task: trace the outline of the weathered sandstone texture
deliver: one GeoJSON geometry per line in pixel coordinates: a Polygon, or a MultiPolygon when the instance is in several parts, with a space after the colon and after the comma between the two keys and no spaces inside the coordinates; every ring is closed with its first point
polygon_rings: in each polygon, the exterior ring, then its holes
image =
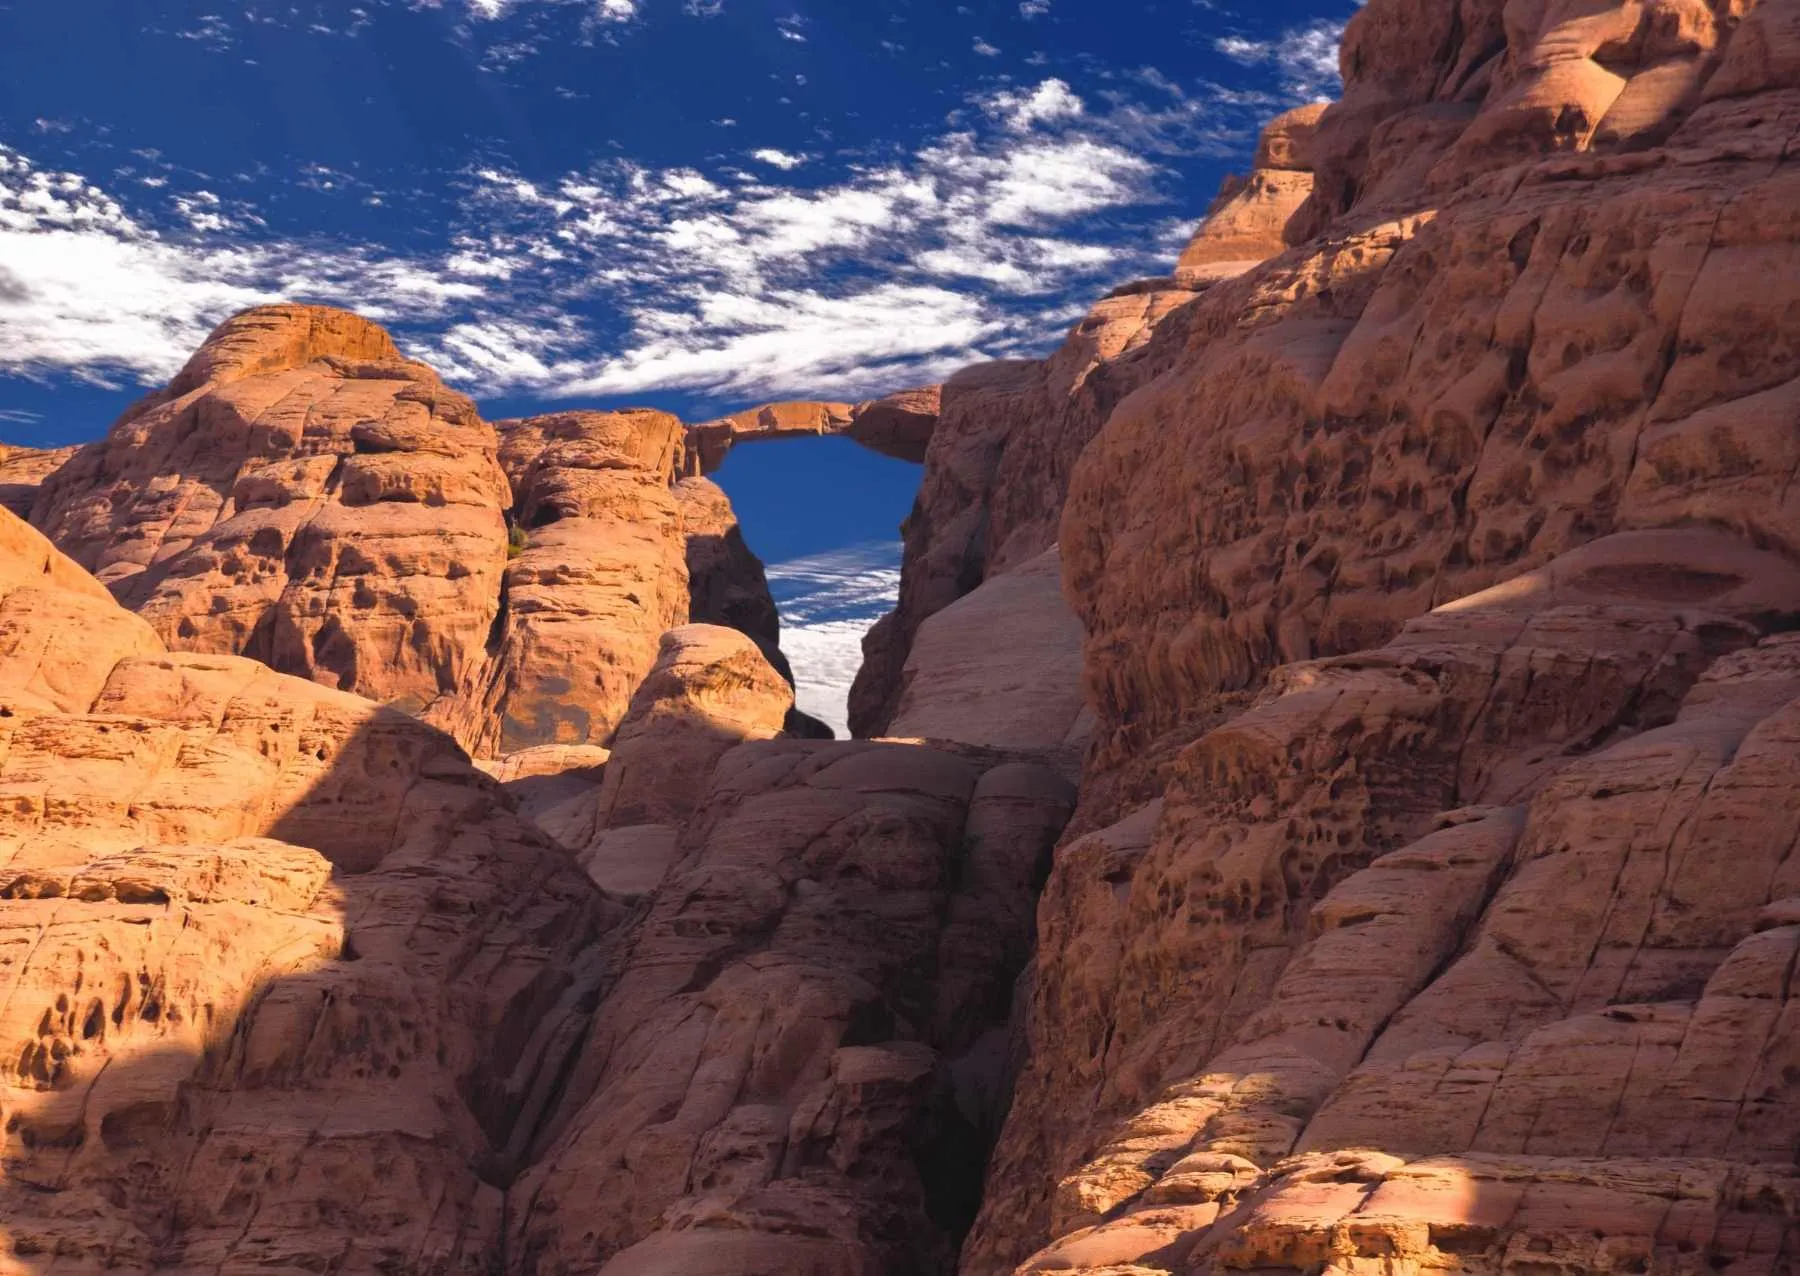
{"type": "Polygon", "coordinates": [[[462,689],[431,708],[427,719],[446,727],[477,756],[496,756],[550,744],[607,745],[626,711],[633,693],[653,665],[662,633],[688,620],[687,544],[681,508],[670,489],[684,447],[680,420],[658,411],[567,413],[499,424],[501,461],[513,481],[513,532],[496,632],[462,689]]]}
{"type": "Polygon", "coordinates": [[[1039,908],[1039,947],[1022,992],[1017,1090],[961,1271],[1095,1273],[1788,1271],[1800,1240],[1800,1023],[1789,1000],[1800,939],[1796,839],[1800,834],[1800,499],[1792,483],[1800,442],[1800,10],[1789,0],[1747,4],[1370,0],[1345,37],[1346,90],[1305,147],[1315,191],[1286,224],[1287,252],[1204,293],[1143,347],[1157,374],[1119,402],[1075,464],[1060,531],[1065,590],[1084,626],[1086,695],[1099,720],[1075,826],[1060,848],[1039,908]]]}
{"type": "Polygon", "coordinates": [[[0,1264],[7,1270],[295,1270],[489,1272],[499,1256],[504,1210],[499,1159],[536,1088],[554,1085],[567,1043],[537,1029],[580,1016],[559,1000],[624,913],[506,806],[447,738],[404,715],[236,657],[170,653],[150,626],[13,516],[0,511],[0,1060],[0,1264]]]}
{"type": "Polygon", "coordinates": [[[675,482],[673,492],[682,517],[689,585],[689,620],[694,623],[728,626],[750,636],[776,668],[791,680],[791,672],[779,646],[780,618],[768,586],[762,562],[749,550],[726,493],[709,479],[688,476],[675,482]]]}
{"type": "Polygon", "coordinates": [[[52,450],[0,445],[0,506],[22,519],[27,518],[43,482],[73,456],[77,449],[70,447],[52,450]]]}
{"type": "Polygon", "coordinates": [[[912,641],[925,620],[978,587],[987,578],[1035,558],[1056,544],[1058,518],[1074,462],[1120,398],[1166,366],[1143,356],[1148,336],[1195,298],[1196,293],[1172,284],[1100,301],[1050,360],[983,363],[959,373],[942,387],[941,414],[929,446],[920,494],[902,529],[906,547],[899,605],[864,638],[865,659],[850,697],[850,727],[857,736],[887,735],[898,713],[912,641]]]}
{"type": "Polygon", "coordinates": [[[1785,1275],[1800,1246],[1800,342],[1800,0],[1368,0],[1345,37],[1343,102],[1272,124],[1248,184],[1224,193],[1177,275],[1115,292],[1044,362],[985,364],[948,381],[935,408],[898,609],[869,640],[856,726],[924,742],[794,740],[763,589],[717,492],[694,475],[732,439],[839,427],[855,413],[817,404],[701,435],[658,413],[581,414],[404,436],[468,439],[454,473],[503,475],[492,503],[456,505],[494,540],[489,620],[423,710],[502,757],[481,774],[427,724],[229,655],[169,654],[153,599],[228,619],[249,607],[225,535],[227,474],[197,482],[169,458],[242,415],[246,437],[298,409],[233,399],[270,377],[379,420],[449,410],[356,383],[422,386],[377,338],[337,317],[229,324],[173,386],[46,480],[34,506],[143,618],[0,512],[0,981],[0,1251],[13,1266],[695,1276],[1300,1276],[1785,1275]]]}
{"type": "Polygon", "coordinates": [[[459,687],[480,655],[498,609],[509,492],[495,457],[497,439],[466,398],[449,390],[425,366],[403,359],[381,328],[344,312],[304,306],[270,306],[246,312],[221,327],[168,387],[133,406],[103,441],[86,446],[44,483],[33,506],[32,522],[146,620],[173,649],[246,655],[285,672],[414,710],[459,687]]]}
{"type": "Polygon", "coordinates": [[[1175,279],[1182,284],[1198,287],[1238,275],[1285,249],[1288,227],[1310,197],[1313,184],[1308,155],[1313,131],[1325,108],[1321,103],[1294,109],[1266,127],[1251,172],[1247,178],[1229,180],[1177,264],[1175,279]]]}
{"type": "MultiPolygon", "coordinates": [[[[704,478],[684,478],[689,432],[675,417],[653,411],[572,412],[491,426],[425,367],[402,358],[382,329],[347,313],[318,307],[280,306],[253,309],[223,324],[170,386],[133,407],[103,441],[67,454],[14,449],[0,456],[0,498],[20,509],[177,649],[249,656],[280,670],[392,704],[447,730],[471,753],[488,758],[551,745],[605,747],[653,662],[662,633],[693,618],[738,628],[754,637],[784,676],[776,613],[760,564],[746,546],[725,494],[704,478]]],[[[856,409],[874,425],[901,419],[917,394],[856,409]]]]}
{"type": "Polygon", "coordinates": [[[772,741],[736,746],[718,762],[704,806],[682,834],[679,858],[648,906],[550,1127],[559,1131],[512,1190],[510,1259],[520,1269],[730,1276],[848,1276],[949,1270],[978,1191],[984,1129],[997,1121],[990,1034],[1008,1012],[1011,979],[1029,952],[1032,893],[1073,794],[1041,766],[990,766],[924,748],[887,744],[772,741]]]}
{"type": "Polygon", "coordinates": [[[634,694],[629,711],[617,733],[594,806],[594,832],[578,858],[595,882],[617,894],[638,895],[655,888],[672,859],[677,836],[705,799],[714,765],[733,747],[746,741],[780,736],[795,702],[792,687],[769,663],[755,643],[739,631],[712,625],[688,625],[664,633],[655,667],[634,694]]]}
{"type": "Polygon", "coordinates": [[[1048,360],[997,362],[965,369],[942,387],[938,428],[932,433],[920,495],[903,530],[906,548],[899,604],[864,640],[865,659],[850,700],[850,726],[859,737],[892,733],[910,677],[908,670],[914,639],[924,621],[997,575],[1053,549],[1075,463],[1118,403],[1169,369],[1181,352],[1186,316],[1199,294],[1283,251],[1291,223],[1299,223],[1313,185],[1309,165],[1312,134],[1324,108],[1311,105],[1280,116],[1265,132],[1249,179],[1229,179],[1169,278],[1138,281],[1099,301],[1048,360]]]}

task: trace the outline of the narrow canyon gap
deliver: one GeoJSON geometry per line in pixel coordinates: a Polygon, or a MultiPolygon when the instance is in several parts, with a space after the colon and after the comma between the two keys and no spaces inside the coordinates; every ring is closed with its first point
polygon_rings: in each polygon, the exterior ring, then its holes
{"type": "Polygon", "coordinates": [[[748,548],[763,561],[771,592],[781,615],[781,647],[793,672],[799,709],[831,726],[840,739],[849,738],[848,695],[863,656],[861,642],[870,627],[897,604],[902,550],[899,527],[911,509],[919,483],[920,466],[880,455],[846,438],[779,439],[756,446],[734,448],[714,477],[730,498],[748,548]]]}

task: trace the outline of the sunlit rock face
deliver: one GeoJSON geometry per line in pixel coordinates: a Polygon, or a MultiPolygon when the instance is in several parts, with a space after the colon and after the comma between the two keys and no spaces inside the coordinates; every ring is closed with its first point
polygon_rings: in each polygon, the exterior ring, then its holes
{"type": "Polygon", "coordinates": [[[1417,4],[1371,0],[1345,37],[1345,99],[1321,114],[1304,149],[1315,187],[1284,227],[1285,252],[1205,292],[1148,343],[1162,371],[1117,405],[1075,464],[1059,533],[1066,593],[1085,630],[1085,693],[1098,722],[1077,812],[1043,895],[1015,1099],[962,1272],[1318,1270],[1782,1271],[1797,1237],[1800,1075],[1788,972],[1800,938],[1795,864],[1800,512],[1791,482],[1800,436],[1800,179],[1790,170],[1800,126],[1800,29],[1793,4],[1417,4]]]}
{"type": "Polygon", "coordinates": [[[605,747],[668,631],[694,617],[739,628],[757,638],[781,670],[777,618],[760,565],[744,546],[727,498],[705,478],[685,478],[688,428],[666,412],[573,412],[491,425],[425,366],[403,359],[384,330],[345,311],[277,305],[252,310],[223,324],[168,387],[133,407],[102,441],[68,455],[15,449],[0,457],[0,492],[178,650],[240,654],[315,682],[382,701],[445,728],[473,755],[490,758],[546,746],[605,747]]]}
{"type": "Polygon", "coordinates": [[[504,1209],[490,1167],[527,1110],[526,1095],[563,1065],[539,1025],[569,1016],[557,991],[597,977],[598,942],[625,914],[513,812],[447,738],[402,714],[237,657],[169,652],[152,628],[10,513],[0,512],[0,1052],[0,1239],[15,1271],[53,1262],[86,1270],[293,1267],[330,1251],[350,1270],[485,1271],[497,1247],[504,1209]]]}
{"type": "Polygon", "coordinates": [[[429,369],[401,357],[384,330],[351,314],[317,307],[279,306],[251,310],[222,326],[167,388],[134,406],[103,441],[87,446],[43,484],[32,506],[33,522],[178,650],[242,654],[313,681],[417,710],[460,685],[480,655],[497,613],[506,552],[507,482],[496,461],[497,438],[469,400],[445,387],[429,369]]]}
{"type": "Polygon", "coordinates": [[[682,424],[670,414],[650,411],[567,413],[499,424],[501,460],[513,482],[512,527],[499,616],[480,665],[456,692],[433,706],[426,717],[451,731],[479,756],[497,756],[544,745],[607,745],[626,712],[633,692],[653,666],[661,634],[689,619],[688,544],[681,509],[670,488],[683,453],[682,424]]]}

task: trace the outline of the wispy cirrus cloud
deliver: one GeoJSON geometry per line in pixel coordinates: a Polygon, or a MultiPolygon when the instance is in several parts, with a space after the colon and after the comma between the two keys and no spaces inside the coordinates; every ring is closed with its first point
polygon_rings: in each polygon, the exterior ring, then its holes
{"type": "Polygon", "coordinates": [[[1230,35],[1214,38],[1213,49],[1243,66],[1273,71],[1279,78],[1279,91],[1300,102],[1332,99],[1342,90],[1338,58],[1346,21],[1322,20],[1286,30],[1274,37],[1258,38],[1230,35]]]}
{"type": "MultiPolygon", "coordinates": [[[[220,318],[257,301],[297,298],[351,306],[391,325],[405,347],[475,394],[558,398],[678,393],[722,402],[781,395],[852,395],[935,378],[974,359],[1035,353],[1051,342],[1100,290],[1134,274],[1162,273],[1195,213],[1166,197],[1179,163],[1240,155],[1280,96],[1179,85],[1150,70],[1107,77],[1084,95],[1062,78],[1005,83],[967,100],[936,136],[877,156],[747,147],[753,172],[721,155],[708,166],[658,168],[619,159],[572,171],[527,174],[498,157],[438,183],[444,207],[419,222],[440,236],[399,247],[334,238],[295,238],[271,232],[257,208],[150,160],[101,179],[39,166],[19,150],[0,150],[0,373],[119,382],[164,380],[220,318]]],[[[313,167],[293,177],[315,194],[379,205],[388,195],[365,178],[313,167]]]]}

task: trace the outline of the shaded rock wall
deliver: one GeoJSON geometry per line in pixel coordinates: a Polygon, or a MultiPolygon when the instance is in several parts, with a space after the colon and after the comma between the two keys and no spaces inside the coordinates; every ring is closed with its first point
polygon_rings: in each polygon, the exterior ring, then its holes
{"type": "Polygon", "coordinates": [[[703,809],[682,834],[682,855],[656,893],[571,1082],[558,1134],[514,1190],[513,1253],[524,1270],[718,1273],[839,1273],[947,1270],[976,1199],[982,1150],[978,1123],[998,1119],[973,1076],[959,1086],[959,1067],[974,1039],[1004,1016],[1011,974],[1027,955],[1034,877],[1069,808],[1069,790],[1041,768],[997,767],[911,746],[780,741],[741,745],[723,757],[703,809]]]}
{"type": "Polygon", "coordinates": [[[1187,306],[1160,374],[1119,403],[1076,464],[1061,527],[1065,589],[1084,625],[1086,694],[1100,721],[1075,827],[1060,849],[1039,910],[1040,947],[1022,991],[1022,1072],[962,1271],[1478,1270],[1782,1270],[1800,1234],[1792,1151],[1799,1136],[1791,995],[1793,784],[1793,628],[1800,610],[1790,484],[1800,361],[1790,340],[1800,258],[1793,167],[1800,117],[1793,4],[1424,5],[1372,0],[1345,38],[1346,91],[1308,144],[1315,193],[1287,222],[1289,250],[1187,306]]]}

